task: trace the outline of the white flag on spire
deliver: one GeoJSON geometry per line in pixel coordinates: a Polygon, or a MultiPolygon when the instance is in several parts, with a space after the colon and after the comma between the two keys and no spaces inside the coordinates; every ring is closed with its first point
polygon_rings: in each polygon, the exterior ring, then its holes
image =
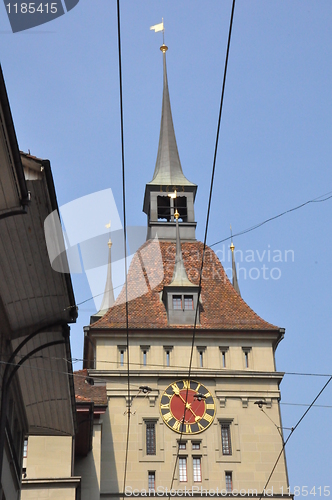
{"type": "Polygon", "coordinates": [[[150,30],[154,30],[156,32],[162,31],[164,30],[164,26],[163,22],[160,23],[150,27],[150,30]]]}

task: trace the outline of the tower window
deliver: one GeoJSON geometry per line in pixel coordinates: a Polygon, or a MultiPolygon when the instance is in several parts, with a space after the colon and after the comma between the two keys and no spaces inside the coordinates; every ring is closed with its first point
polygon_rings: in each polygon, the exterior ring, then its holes
{"type": "Polygon", "coordinates": [[[118,365],[121,367],[123,367],[125,363],[125,360],[126,346],[118,346],[118,365]]]}
{"type": "Polygon", "coordinates": [[[204,365],[204,352],[206,348],[206,347],[197,346],[198,356],[198,365],[201,369],[204,365]]]}
{"type": "Polygon", "coordinates": [[[250,366],[250,355],[251,347],[243,347],[242,350],[243,350],[244,360],[244,364],[245,368],[249,368],[250,366]]]}
{"type": "Polygon", "coordinates": [[[201,458],[199,457],[195,457],[197,458],[193,458],[193,478],[194,482],[200,482],[202,481],[201,466],[201,458]]]}
{"type": "Polygon", "coordinates": [[[150,346],[146,345],[142,345],[140,346],[141,352],[141,363],[143,366],[147,366],[147,361],[148,351],[150,348],[150,346]]]}
{"type": "Polygon", "coordinates": [[[165,366],[169,367],[170,366],[170,362],[171,352],[173,348],[173,346],[164,346],[164,362],[165,366]]]}
{"type": "Polygon", "coordinates": [[[192,442],[192,450],[200,450],[200,442],[192,442]]]}
{"type": "Polygon", "coordinates": [[[186,450],[186,442],[184,441],[185,442],[180,442],[179,445],[179,450],[186,450]]]}
{"type": "Polygon", "coordinates": [[[223,423],[222,421],[221,426],[221,432],[222,450],[222,454],[225,455],[232,455],[231,440],[231,434],[230,423],[225,422],[223,423]]]}
{"type": "Polygon", "coordinates": [[[163,219],[167,219],[165,220],[169,222],[171,219],[171,213],[170,198],[167,196],[159,196],[158,195],[157,200],[158,220],[163,219]]]}
{"type": "Polygon", "coordinates": [[[192,310],[194,309],[193,296],[189,295],[185,295],[184,298],[184,309],[187,310],[192,310]]]}
{"type": "Polygon", "coordinates": [[[149,455],[156,455],[156,435],[155,422],[147,421],[146,424],[146,454],[149,455]]]}
{"type": "Polygon", "coordinates": [[[233,489],[232,476],[232,472],[230,471],[225,471],[225,477],[226,489],[227,493],[231,493],[233,489]]]}
{"type": "Polygon", "coordinates": [[[227,353],[229,349],[230,348],[226,347],[222,346],[223,347],[219,347],[221,355],[221,366],[222,368],[226,368],[227,364],[227,353]]]}
{"type": "Polygon", "coordinates": [[[199,351],[199,366],[202,367],[203,367],[203,351],[199,351]]]}
{"type": "Polygon", "coordinates": [[[155,488],[155,471],[148,471],[148,489],[150,490],[154,490],[155,488]]]}
{"type": "Polygon", "coordinates": [[[188,220],[187,213],[187,198],[184,196],[177,196],[179,197],[175,198],[174,203],[175,209],[177,209],[180,215],[180,219],[185,222],[188,220]]]}
{"type": "Polygon", "coordinates": [[[180,457],[179,460],[179,481],[182,482],[187,482],[187,458],[185,457],[180,457]]]}
{"type": "Polygon", "coordinates": [[[173,295],[173,310],[182,310],[182,296],[180,295],[173,295]]]}

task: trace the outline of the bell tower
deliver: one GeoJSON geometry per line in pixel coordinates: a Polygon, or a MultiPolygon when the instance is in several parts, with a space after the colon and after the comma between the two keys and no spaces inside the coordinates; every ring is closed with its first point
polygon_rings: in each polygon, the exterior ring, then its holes
{"type": "Polygon", "coordinates": [[[197,187],[184,176],[180,161],[173,124],[167,78],[166,57],[167,46],[163,44],[160,48],[163,54],[163,88],[162,111],[159,142],[157,157],[153,178],[146,186],[144,199],[143,210],[147,215],[148,225],[147,240],[157,237],[161,240],[176,240],[176,223],[174,217],[175,210],[179,211],[181,223],[181,237],[183,241],[196,241],[195,234],[196,225],[194,211],[194,204],[197,187]]]}

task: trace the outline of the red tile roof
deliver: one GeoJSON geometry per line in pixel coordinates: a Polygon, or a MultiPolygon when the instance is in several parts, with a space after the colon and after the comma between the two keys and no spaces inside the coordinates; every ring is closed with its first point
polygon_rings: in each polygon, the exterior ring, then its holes
{"type": "MultiPolygon", "coordinates": [[[[168,326],[167,315],[164,304],[161,300],[161,294],[163,287],[171,282],[173,274],[175,259],[175,242],[163,242],[147,241],[134,256],[130,265],[128,276],[128,295],[129,329],[188,329],[188,326],[168,326]]],[[[200,322],[197,326],[197,330],[275,330],[279,328],[261,319],[244,301],[234,289],[227,276],[216,254],[207,246],[204,261],[201,297],[200,322]]],[[[90,326],[91,329],[126,329],[125,286],[112,308],[99,320],[90,326]]],[[[199,273],[202,259],[203,243],[199,242],[187,242],[182,244],[182,252],[185,266],[190,282],[199,285],[199,273]]]]}
{"type": "Polygon", "coordinates": [[[107,406],[107,401],[106,386],[99,386],[91,385],[85,381],[88,377],[88,373],[87,369],[82,369],[84,370],[75,371],[73,375],[74,375],[75,397],[77,403],[82,402],[92,402],[98,406],[107,406]]]}

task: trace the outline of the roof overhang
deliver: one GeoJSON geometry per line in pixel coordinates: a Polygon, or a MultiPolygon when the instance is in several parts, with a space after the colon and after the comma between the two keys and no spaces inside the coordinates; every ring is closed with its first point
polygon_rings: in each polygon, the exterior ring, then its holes
{"type": "Polygon", "coordinates": [[[16,213],[24,213],[24,208],[29,202],[29,195],[27,185],[24,177],[18,145],[5,84],[1,66],[0,67],[0,166],[1,170],[0,183],[0,219],[16,213]]]}
{"type": "Polygon", "coordinates": [[[17,372],[28,422],[28,433],[35,435],[74,435],[76,426],[75,417],[75,401],[69,339],[69,328],[59,325],[39,330],[30,335],[28,341],[26,336],[12,340],[13,350],[22,345],[16,357],[16,363],[25,360],[17,372]]]}
{"type": "MultiPolygon", "coordinates": [[[[13,351],[19,347],[14,363],[19,363],[22,359],[27,358],[17,372],[27,416],[29,434],[75,435],[75,398],[72,371],[68,324],[76,321],[77,313],[70,275],[57,272],[53,270],[49,260],[44,231],[44,221],[49,214],[58,208],[49,161],[22,154],[21,168],[26,178],[26,183],[31,195],[31,203],[26,214],[0,219],[1,238],[0,243],[0,298],[8,323],[8,330],[13,351]],[[32,357],[27,356],[33,352],[32,357]]],[[[1,180],[3,172],[1,168],[0,174],[1,180]]]]}
{"type": "Polygon", "coordinates": [[[0,220],[1,239],[0,244],[0,280],[3,284],[0,291],[0,295],[7,315],[13,337],[21,337],[46,326],[57,323],[70,323],[76,321],[77,313],[70,275],[57,272],[52,269],[48,255],[44,231],[44,221],[49,214],[58,208],[56,201],[54,187],[49,162],[40,160],[27,159],[22,155],[23,168],[28,163],[30,174],[27,181],[28,188],[31,193],[31,202],[27,214],[0,220]],[[31,167],[32,163],[38,173],[31,181],[31,167]]]}

